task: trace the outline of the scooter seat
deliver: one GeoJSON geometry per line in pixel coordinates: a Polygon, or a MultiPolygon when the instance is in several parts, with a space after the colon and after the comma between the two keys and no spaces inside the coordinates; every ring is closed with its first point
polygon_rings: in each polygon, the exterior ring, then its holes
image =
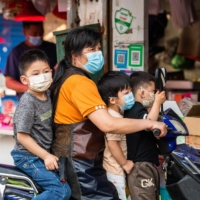
{"type": "Polygon", "coordinates": [[[27,177],[30,179],[31,179],[32,181],[36,187],[38,190],[39,191],[43,191],[42,187],[38,185],[37,184],[34,180],[32,180],[31,177],[30,177],[22,171],[16,167],[15,166],[0,164],[0,176],[3,174],[9,175],[8,174],[20,176],[27,177]]]}
{"type": "Polygon", "coordinates": [[[21,176],[25,176],[30,178],[30,177],[26,175],[26,174],[16,167],[14,166],[8,165],[0,164],[0,173],[11,174],[21,176]]]}

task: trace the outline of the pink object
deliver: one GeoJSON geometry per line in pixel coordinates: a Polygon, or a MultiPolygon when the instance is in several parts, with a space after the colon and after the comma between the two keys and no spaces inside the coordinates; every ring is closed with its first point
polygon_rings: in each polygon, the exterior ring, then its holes
{"type": "Polygon", "coordinates": [[[183,94],[183,98],[191,98],[191,92],[188,92],[183,94]]]}
{"type": "Polygon", "coordinates": [[[7,129],[11,128],[9,127],[13,128],[13,120],[12,116],[1,114],[0,115],[0,127],[3,128],[7,128],[5,129],[9,128],[7,129]]]}

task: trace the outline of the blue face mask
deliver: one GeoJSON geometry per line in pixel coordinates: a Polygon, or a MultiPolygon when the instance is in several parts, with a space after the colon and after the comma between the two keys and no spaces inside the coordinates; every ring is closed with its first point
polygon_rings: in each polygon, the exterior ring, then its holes
{"type": "Polygon", "coordinates": [[[125,103],[124,105],[119,105],[120,109],[123,110],[128,110],[132,108],[135,103],[135,100],[132,92],[131,92],[127,94],[122,97],[125,103]]]}
{"type": "Polygon", "coordinates": [[[28,40],[29,42],[30,43],[35,46],[37,46],[41,45],[41,44],[43,40],[41,36],[29,36],[28,40]]]}
{"type": "Polygon", "coordinates": [[[90,52],[92,53],[83,54],[87,56],[88,62],[85,64],[84,65],[82,64],[85,69],[92,74],[94,74],[102,69],[102,68],[104,64],[104,58],[101,51],[98,51],[94,52],[90,52]]]}

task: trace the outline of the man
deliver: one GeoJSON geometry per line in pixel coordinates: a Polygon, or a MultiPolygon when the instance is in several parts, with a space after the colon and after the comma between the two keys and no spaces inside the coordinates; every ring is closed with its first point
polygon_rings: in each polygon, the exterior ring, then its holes
{"type": "Polygon", "coordinates": [[[25,35],[26,39],[26,40],[20,43],[20,44],[13,48],[8,57],[6,65],[4,74],[6,78],[5,80],[6,82],[6,87],[15,90],[17,93],[17,98],[20,99],[21,95],[28,89],[27,86],[22,84],[20,80],[20,74],[18,66],[18,64],[21,54],[28,50],[35,48],[39,49],[45,52],[48,57],[50,61],[50,66],[53,70],[56,65],[56,48],[55,44],[48,42],[43,40],[44,31],[42,22],[23,22],[23,34],[25,35]]]}

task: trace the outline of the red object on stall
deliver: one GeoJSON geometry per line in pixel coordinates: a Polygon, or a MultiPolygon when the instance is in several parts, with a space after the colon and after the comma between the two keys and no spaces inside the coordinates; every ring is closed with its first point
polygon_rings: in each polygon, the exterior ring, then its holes
{"type": "Polygon", "coordinates": [[[31,0],[25,0],[24,2],[22,11],[17,15],[15,16],[14,20],[17,21],[43,21],[45,20],[45,16],[40,13],[34,6],[31,0]]]}
{"type": "Polygon", "coordinates": [[[6,0],[5,3],[5,7],[3,11],[3,17],[8,20],[13,20],[16,15],[20,12],[21,12],[22,7],[24,0],[6,0]]]}
{"type": "Polygon", "coordinates": [[[67,13],[65,12],[59,12],[58,9],[58,0],[52,12],[56,17],[66,20],[67,18],[67,13]]]}
{"type": "Polygon", "coordinates": [[[175,94],[174,96],[174,100],[178,103],[183,97],[183,94],[175,94]]]}
{"type": "Polygon", "coordinates": [[[5,41],[1,36],[0,38],[0,44],[6,43],[5,42],[5,41]]]}

